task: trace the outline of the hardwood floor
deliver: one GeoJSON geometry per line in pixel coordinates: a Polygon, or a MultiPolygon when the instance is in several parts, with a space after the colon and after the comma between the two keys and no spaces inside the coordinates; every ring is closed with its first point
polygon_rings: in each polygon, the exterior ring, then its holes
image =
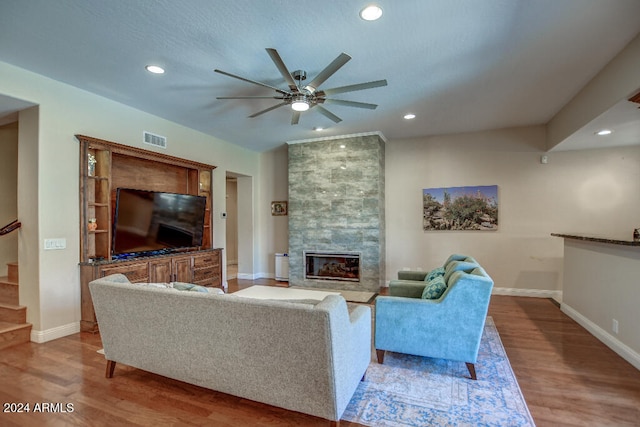
{"type": "Polygon", "coordinates": [[[493,318],[522,391],[537,426],[640,426],[640,372],[563,313],[552,300],[521,297],[492,296],[489,313],[493,318]]]}
{"type": "MultiPolygon", "coordinates": [[[[112,426],[135,425],[147,426],[168,425],[246,426],[328,426],[327,420],[291,412],[172,380],[118,364],[113,379],[105,379],[106,361],[96,351],[101,348],[100,336],[89,333],[80,333],[43,344],[26,343],[0,351],[0,399],[4,409],[17,410],[19,404],[30,403],[30,413],[0,413],[0,426],[112,426]],[[44,404],[61,404],[47,406],[48,412],[43,410],[44,404]]],[[[496,325],[535,422],[539,426],[637,426],[640,422],[640,372],[614,353],[565,315],[549,300],[542,299],[493,296],[489,312],[496,325]]],[[[230,280],[230,292],[255,284],[275,285],[275,281],[263,279],[255,281],[230,280]]],[[[343,421],[340,425],[351,427],[360,425],[343,421]]]]}

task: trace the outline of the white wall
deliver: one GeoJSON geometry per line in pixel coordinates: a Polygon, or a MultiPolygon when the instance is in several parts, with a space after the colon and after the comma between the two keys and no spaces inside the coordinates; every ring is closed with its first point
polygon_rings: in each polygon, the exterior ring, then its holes
{"type": "Polygon", "coordinates": [[[569,102],[558,112],[548,124],[548,135],[547,149],[555,147],[572,134],[620,101],[636,93],[640,85],[640,75],[638,63],[640,56],[640,33],[608,64],[569,102]]]}
{"type": "Polygon", "coordinates": [[[632,230],[640,225],[640,147],[548,153],[549,164],[540,164],[540,157],[546,149],[545,127],[539,126],[474,133],[390,141],[386,148],[387,279],[392,279],[402,268],[429,269],[439,265],[452,253],[464,253],[476,257],[494,279],[496,288],[516,288],[506,293],[557,297],[562,285],[563,239],[549,236],[552,232],[609,236],[613,238],[630,238],[632,230]],[[422,231],[422,189],[426,188],[498,184],[499,204],[499,230],[494,232],[452,231],[426,232],[422,231]]]}
{"type": "MultiPolygon", "coordinates": [[[[70,332],[80,319],[79,252],[78,169],[78,144],[73,134],[83,134],[184,158],[217,165],[213,178],[214,246],[223,247],[225,242],[224,225],[220,215],[225,205],[225,177],[227,169],[249,176],[259,176],[259,154],[140,111],[4,63],[0,62],[0,93],[38,105],[36,115],[37,129],[25,128],[25,132],[33,131],[37,134],[35,151],[19,159],[21,167],[27,168],[36,181],[29,193],[19,194],[18,210],[26,215],[35,214],[37,218],[26,233],[37,237],[25,245],[25,250],[20,252],[20,269],[34,275],[34,280],[22,284],[21,295],[33,295],[23,302],[28,308],[28,320],[33,323],[36,340],[47,340],[70,332]],[[166,136],[168,140],[168,150],[163,150],[142,144],[142,134],[144,130],[166,136]],[[58,251],[42,251],[44,238],[66,238],[67,249],[58,251]]],[[[21,135],[23,125],[21,116],[21,135]]]]}
{"type": "MultiPolygon", "coordinates": [[[[0,228],[16,219],[17,219],[17,169],[18,147],[18,123],[14,122],[0,126],[0,195],[2,195],[0,206],[0,228]]],[[[18,232],[15,231],[7,235],[0,237],[0,276],[7,276],[7,262],[16,262],[18,259],[18,232]]]]}
{"type": "Polygon", "coordinates": [[[271,201],[288,201],[288,146],[284,144],[273,150],[263,153],[261,157],[261,183],[263,190],[261,196],[259,209],[261,222],[260,262],[262,277],[275,277],[275,253],[288,253],[288,216],[271,216],[271,201]]]}

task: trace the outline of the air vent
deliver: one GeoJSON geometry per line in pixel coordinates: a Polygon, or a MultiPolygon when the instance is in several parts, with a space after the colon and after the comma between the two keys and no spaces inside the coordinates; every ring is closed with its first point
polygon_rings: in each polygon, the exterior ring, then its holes
{"type": "Polygon", "coordinates": [[[144,131],[143,134],[143,143],[166,149],[167,145],[167,139],[166,137],[150,133],[151,132],[144,131]]]}

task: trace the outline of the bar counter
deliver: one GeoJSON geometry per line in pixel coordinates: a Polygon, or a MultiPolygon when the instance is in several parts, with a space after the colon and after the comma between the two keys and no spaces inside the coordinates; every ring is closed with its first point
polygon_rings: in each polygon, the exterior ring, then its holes
{"type": "Polygon", "coordinates": [[[624,240],[556,233],[551,235],[564,238],[563,277],[561,310],[572,318],[631,364],[640,370],[640,241],[624,240]]]}
{"type": "Polygon", "coordinates": [[[580,240],[584,241],[600,243],[605,243],[617,245],[632,246],[636,246],[640,247],[640,241],[628,240],[611,239],[602,237],[595,237],[576,235],[555,233],[551,233],[552,236],[565,238],[568,239],[580,240]]]}

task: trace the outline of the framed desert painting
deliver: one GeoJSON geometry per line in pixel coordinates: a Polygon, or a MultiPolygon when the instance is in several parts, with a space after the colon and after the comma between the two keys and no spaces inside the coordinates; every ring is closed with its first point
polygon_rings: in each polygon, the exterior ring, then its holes
{"type": "Polygon", "coordinates": [[[474,186],[423,189],[423,231],[446,230],[469,230],[494,231],[498,229],[498,185],[474,186]]]}

